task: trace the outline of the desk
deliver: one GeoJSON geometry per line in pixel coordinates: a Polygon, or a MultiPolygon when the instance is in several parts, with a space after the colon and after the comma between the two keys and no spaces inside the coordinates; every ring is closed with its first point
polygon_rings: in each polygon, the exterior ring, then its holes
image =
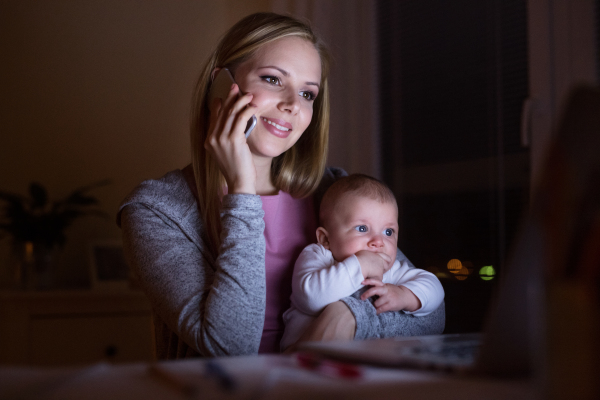
{"type": "Polygon", "coordinates": [[[524,381],[505,381],[453,375],[437,372],[379,368],[362,366],[363,377],[355,380],[322,376],[299,367],[293,355],[264,355],[223,358],[217,359],[218,364],[235,380],[236,388],[231,391],[221,388],[213,378],[204,375],[207,359],[191,359],[175,361],[164,361],[157,364],[161,370],[166,371],[196,389],[196,394],[187,396],[179,389],[149,372],[149,363],[139,363],[114,365],[103,363],[75,369],[53,369],[0,367],[0,398],[14,398],[27,399],[34,398],[76,400],[97,399],[126,400],[135,399],[281,399],[377,399],[454,399],[458,400],[489,399],[531,400],[539,398],[532,383],[524,381]]]}

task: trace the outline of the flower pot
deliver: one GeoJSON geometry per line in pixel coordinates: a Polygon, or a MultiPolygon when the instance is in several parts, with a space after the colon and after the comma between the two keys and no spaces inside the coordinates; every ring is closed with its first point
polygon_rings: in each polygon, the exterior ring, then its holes
{"type": "Polygon", "coordinates": [[[55,276],[60,254],[60,248],[58,245],[50,246],[42,242],[30,242],[14,241],[12,248],[13,267],[11,273],[13,281],[12,285],[14,289],[27,290],[43,290],[52,289],[55,284],[55,276]]]}

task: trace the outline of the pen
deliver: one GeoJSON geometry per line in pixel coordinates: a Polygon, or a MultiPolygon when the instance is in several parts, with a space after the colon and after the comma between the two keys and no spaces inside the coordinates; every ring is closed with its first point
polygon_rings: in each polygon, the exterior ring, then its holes
{"type": "Polygon", "coordinates": [[[213,360],[209,360],[205,362],[205,376],[215,378],[221,388],[227,391],[231,391],[235,389],[236,383],[232,376],[223,368],[220,364],[213,360]]]}
{"type": "Polygon", "coordinates": [[[296,359],[300,367],[317,373],[325,376],[349,379],[357,379],[362,377],[362,370],[358,365],[341,362],[328,359],[310,352],[301,352],[296,354],[296,359]]]}

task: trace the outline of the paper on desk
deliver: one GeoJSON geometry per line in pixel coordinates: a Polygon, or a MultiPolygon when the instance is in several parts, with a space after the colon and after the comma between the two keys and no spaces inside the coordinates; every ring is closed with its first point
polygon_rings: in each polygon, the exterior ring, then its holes
{"type": "Polygon", "coordinates": [[[321,377],[317,379],[295,373],[290,375],[280,376],[276,383],[263,392],[257,399],[266,400],[284,399],[289,400],[329,400],[341,398],[348,400],[360,399],[395,400],[401,399],[422,400],[442,399],[449,400],[478,400],[484,398],[488,400],[531,400],[537,398],[534,388],[526,382],[514,382],[499,380],[484,380],[473,378],[464,378],[446,374],[421,371],[412,371],[368,367],[367,376],[364,380],[350,381],[321,377]]]}
{"type": "MultiPolygon", "coordinates": [[[[234,357],[218,360],[222,367],[236,379],[236,390],[229,392],[223,390],[218,384],[204,377],[203,359],[162,362],[159,364],[187,382],[197,385],[196,398],[203,399],[246,400],[279,399],[321,399],[330,400],[342,397],[351,399],[358,398],[396,399],[400,398],[423,399],[441,398],[463,400],[484,398],[489,399],[533,399],[532,392],[524,384],[516,382],[457,379],[438,373],[368,367],[364,368],[363,378],[351,381],[345,379],[322,376],[310,371],[299,369],[291,357],[280,356],[234,357]]],[[[90,367],[73,370],[37,369],[25,368],[18,370],[0,368],[0,398],[29,399],[93,400],[98,399],[124,400],[137,399],[185,399],[189,398],[148,374],[148,364],[139,363],[127,365],[98,364],[90,367]],[[37,390],[24,391],[28,386],[37,390]]]]}

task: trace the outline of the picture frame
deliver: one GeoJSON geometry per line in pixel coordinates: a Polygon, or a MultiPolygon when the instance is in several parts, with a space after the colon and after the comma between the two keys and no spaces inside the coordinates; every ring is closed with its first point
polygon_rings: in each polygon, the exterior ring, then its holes
{"type": "Polygon", "coordinates": [[[122,241],[116,240],[99,240],[91,242],[89,246],[90,272],[91,289],[95,290],[116,291],[124,291],[130,289],[130,271],[124,256],[122,241]]]}

